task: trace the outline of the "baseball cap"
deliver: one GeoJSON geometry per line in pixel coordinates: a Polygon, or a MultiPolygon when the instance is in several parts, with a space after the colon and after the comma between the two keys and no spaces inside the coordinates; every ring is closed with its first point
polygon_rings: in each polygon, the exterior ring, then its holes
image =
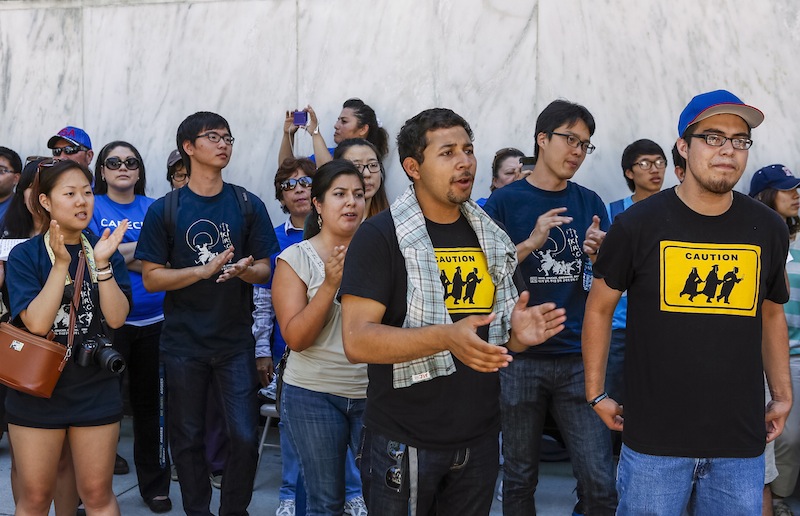
{"type": "Polygon", "coordinates": [[[740,99],[730,92],[725,90],[716,90],[695,96],[684,109],[680,116],[678,126],[678,136],[682,137],[687,127],[709,117],[719,114],[732,114],[740,116],[748,125],[751,129],[756,127],[764,121],[764,114],[758,109],[743,103],[740,99]]]}
{"type": "Polygon", "coordinates": [[[795,177],[787,167],[781,164],[773,164],[762,168],[755,172],[751,180],[749,195],[753,197],[767,188],[772,188],[778,190],[792,190],[800,187],[800,178],[795,177]]]}
{"type": "Polygon", "coordinates": [[[168,157],[167,162],[167,166],[168,170],[170,168],[180,161],[182,161],[182,157],[177,149],[171,152],[168,157]]]}
{"type": "Polygon", "coordinates": [[[88,149],[92,149],[91,141],[87,133],[82,129],[72,126],[67,126],[62,129],[54,136],[49,139],[47,145],[50,149],[55,148],[55,145],[61,138],[73,144],[82,146],[88,149]]]}

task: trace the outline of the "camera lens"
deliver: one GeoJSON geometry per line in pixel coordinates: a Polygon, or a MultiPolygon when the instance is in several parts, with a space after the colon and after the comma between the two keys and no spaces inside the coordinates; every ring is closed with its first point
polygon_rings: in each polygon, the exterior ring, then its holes
{"type": "Polygon", "coordinates": [[[96,363],[102,368],[116,374],[121,374],[126,368],[126,364],[123,356],[117,351],[110,347],[104,347],[96,352],[96,363]]]}

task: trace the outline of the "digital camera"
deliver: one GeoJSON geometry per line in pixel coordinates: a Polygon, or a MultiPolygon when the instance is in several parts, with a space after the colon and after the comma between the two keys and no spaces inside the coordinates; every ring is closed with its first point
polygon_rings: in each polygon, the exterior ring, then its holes
{"type": "Polygon", "coordinates": [[[76,361],[79,366],[86,367],[95,364],[102,368],[119,375],[126,369],[126,364],[123,356],[117,350],[113,349],[111,341],[104,335],[100,334],[93,337],[86,338],[77,349],[76,354],[76,361]]]}

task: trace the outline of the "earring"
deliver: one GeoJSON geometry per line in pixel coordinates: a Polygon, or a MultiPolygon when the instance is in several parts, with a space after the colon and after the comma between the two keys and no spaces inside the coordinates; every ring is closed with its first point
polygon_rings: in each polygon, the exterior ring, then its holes
{"type": "Polygon", "coordinates": [[[321,216],[322,215],[318,215],[317,220],[318,225],[321,230],[323,223],[321,216]]]}

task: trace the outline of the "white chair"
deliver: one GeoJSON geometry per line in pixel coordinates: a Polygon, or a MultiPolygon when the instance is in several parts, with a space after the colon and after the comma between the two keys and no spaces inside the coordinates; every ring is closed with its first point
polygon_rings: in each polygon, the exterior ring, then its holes
{"type": "Polygon", "coordinates": [[[279,419],[279,415],[275,403],[263,403],[260,408],[260,412],[261,416],[266,417],[266,420],[263,431],[261,436],[258,454],[257,469],[260,464],[263,449],[266,447],[280,448],[280,444],[268,444],[266,441],[268,432],[271,426],[273,419],[279,419]]]}

